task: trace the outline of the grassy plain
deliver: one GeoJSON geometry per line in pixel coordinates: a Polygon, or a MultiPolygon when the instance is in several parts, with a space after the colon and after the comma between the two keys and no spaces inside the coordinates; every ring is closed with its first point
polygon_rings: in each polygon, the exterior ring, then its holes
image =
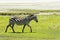
{"type": "Polygon", "coordinates": [[[26,32],[22,33],[22,29],[23,25],[15,25],[14,28],[16,33],[13,33],[11,28],[9,28],[7,33],[4,32],[9,21],[10,16],[0,16],[0,40],[60,40],[60,15],[38,15],[37,18],[38,16],[38,21],[40,22],[36,23],[36,22],[32,20],[30,23],[31,27],[32,27],[33,31],[34,32],[30,33],[30,30],[28,26],[26,26],[25,31],[26,32]]]}

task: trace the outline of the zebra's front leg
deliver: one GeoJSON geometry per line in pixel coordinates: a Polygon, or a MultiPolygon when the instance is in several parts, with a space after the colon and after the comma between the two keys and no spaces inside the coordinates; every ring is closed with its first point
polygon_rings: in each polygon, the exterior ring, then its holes
{"type": "Polygon", "coordinates": [[[27,26],[29,27],[31,32],[32,32],[32,29],[30,25],[27,26]]]}
{"type": "Polygon", "coordinates": [[[11,26],[13,32],[15,33],[14,29],[14,25],[11,26]]]}
{"type": "Polygon", "coordinates": [[[7,25],[5,32],[7,32],[9,26],[12,26],[10,25],[11,24],[7,25]]]}
{"type": "Polygon", "coordinates": [[[24,25],[22,31],[23,33],[26,25],[24,25]]]}

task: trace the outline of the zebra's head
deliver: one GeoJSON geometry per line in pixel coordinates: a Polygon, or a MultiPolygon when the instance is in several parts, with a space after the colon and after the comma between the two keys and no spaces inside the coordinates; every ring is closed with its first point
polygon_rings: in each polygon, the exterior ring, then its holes
{"type": "Polygon", "coordinates": [[[37,22],[38,22],[37,16],[32,14],[30,15],[31,19],[32,19],[37,22]]]}

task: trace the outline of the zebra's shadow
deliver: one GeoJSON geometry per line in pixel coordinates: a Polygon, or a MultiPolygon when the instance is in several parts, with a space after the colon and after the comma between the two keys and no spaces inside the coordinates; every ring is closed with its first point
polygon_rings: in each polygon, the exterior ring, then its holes
{"type": "Polygon", "coordinates": [[[8,32],[11,33],[37,33],[35,32],[8,32]]]}

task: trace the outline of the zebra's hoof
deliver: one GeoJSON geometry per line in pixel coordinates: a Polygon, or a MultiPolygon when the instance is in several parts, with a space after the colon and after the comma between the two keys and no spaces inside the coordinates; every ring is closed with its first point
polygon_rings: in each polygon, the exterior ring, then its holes
{"type": "Polygon", "coordinates": [[[15,33],[14,31],[13,33],[15,33]]]}
{"type": "Polygon", "coordinates": [[[22,33],[24,33],[23,31],[22,33]]]}
{"type": "Polygon", "coordinates": [[[5,33],[7,32],[6,30],[5,33]]]}

